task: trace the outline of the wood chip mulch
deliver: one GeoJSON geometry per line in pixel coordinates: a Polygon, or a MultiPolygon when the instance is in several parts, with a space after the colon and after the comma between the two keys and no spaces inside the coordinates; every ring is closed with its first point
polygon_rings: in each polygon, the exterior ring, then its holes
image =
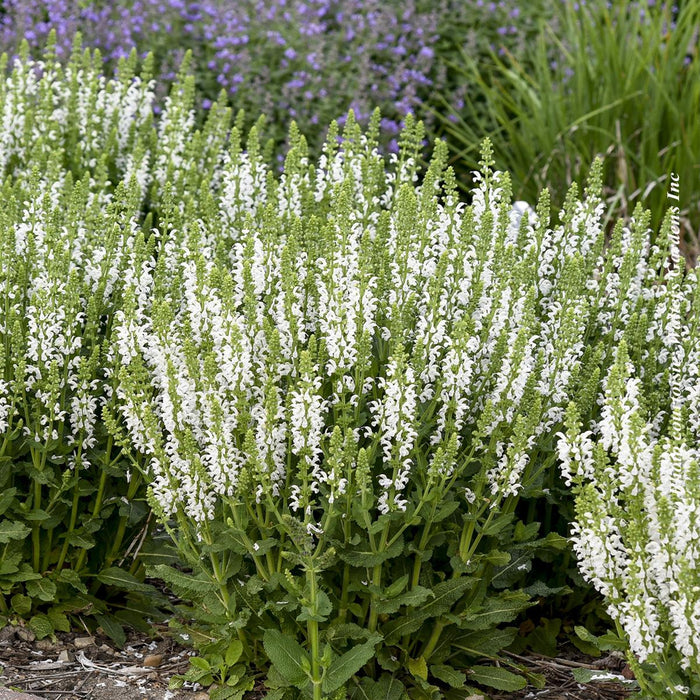
{"type": "MultiPolygon", "coordinates": [[[[182,647],[166,636],[151,638],[135,632],[130,633],[123,649],[117,649],[109,639],[100,635],[58,633],[56,641],[36,640],[28,628],[8,626],[0,630],[0,688],[29,693],[45,700],[207,700],[208,694],[204,689],[192,686],[173,691],[167,689],[170,676],[186,671],[191,650],[182,647]]],[[[583,668],[610,672],[629,679],[629,670],[620,656],[613,655],[599,659],[584,658],[574,650],[563,650],[564,657],[551,658],[532,653],[524,655],[511,654],[513,661],[535,673],[543,674],[547,681],[545,688],[537,689],[530,686],[518,693],[492,695],[493,700],[625,700],[629,693],[620,683],[600,682],[585,685],[574,681],[572,669],[583,668]]],[[[261,688],[248,695],[249,700],[262,700],[265,696],[261,688]]]]}

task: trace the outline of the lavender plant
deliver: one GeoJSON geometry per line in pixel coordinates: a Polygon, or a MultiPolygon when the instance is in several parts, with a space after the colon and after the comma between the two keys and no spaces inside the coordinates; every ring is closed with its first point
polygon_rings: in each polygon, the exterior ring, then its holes
{"type": "MultiPolygon", "coordinates": [[[[656,272],[663,284],[649,287],[634,312],[636,343],[621,342],[614,365],[609,370],[600,399],[602,410],[587,430],[582,430],[580,410],[572,403],[567,412],[567,432],[560,434],[559,449],[563,473],[576,495],[576,520],[571,530],[581,573],[603,595],[620,637],[628,642],[628,657],[645,697],[700,697],[700,640],[698,636],[699,585],[696,567],[698,534],[698,379],[700,287],[695,269],[685,273],[676,242],[670,239],[670,256],[656,256],[661,266],[656,272]]],[[[669,215],[662,231],[667,235],[674,229],[669,215]]]]}
{"type": "Polygon", "coordinates": [[[0,20],[0,49],[16,55],[18,40],[24,36],[39,55],[52,28],[57,34],[56,52],[68,59],[74,34],[81,32],[87,46],[100,50],[110,70],[135,48],[140,55],[153,54],[160,98],[165,98],[187,50],[193,54],[192,70],[197,80],[198,106],[209,107],[223,89],[238,109],[244,109],[253,121],[262,112],[269,117],[268,135],[282,142],[291,116],[308,129],[313,146],[321,147],[324,129],[332,119],[341,119],[351,107],[366,122],[377,104],[385,115],[382,123],[383,143],[394,148],[404,114],[418,109],[433,89],[441,86],[444,70],[437,64],[434,46],[438,40],[438,25],[452,12],[448,2],[430,3],[417,0],[399,3],[347,0],[314,0],[310,2],[267,0],[185,2],[181,0],[137,0],[118,4],[93,1],[65,0],[48,4],[34,0],[9,0],[3,4],[4,13],[0,20]]]}

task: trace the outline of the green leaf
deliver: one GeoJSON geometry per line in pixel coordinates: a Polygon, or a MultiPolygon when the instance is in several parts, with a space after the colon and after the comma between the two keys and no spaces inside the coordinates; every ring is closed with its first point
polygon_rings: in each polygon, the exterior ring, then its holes
{"type": "Polygon", "coordinates": [[[476,583],[478,579],[471,577],[459,577],[444,581],[436,585],[433,590],[433,597],[428,603],[404,616],[390,622],[383,628],[388,642],[392,643],[402,636],[414,632],[421,627],[426,619],[437,617],[445,613],[461,598],[465,591],[476,583]]]}
{"type": "Polygon", "coordinates": [[[410,577],[406,574],[401,577],[388,586],[384,592],[384,595],[388,598],[393,598],[401,593],[406,586],[410,577]]]}
{"type": "Polygon", "coordinates": [[[404,545],[403,540],[400,536],[389,548],[381,552],[374,552],[353,547],[346,550],[338,552],[339,557],[345,562],[355,567],[361,567],[372,568],[390,559],[400,556],[404,545]]]}
{"type": "Polygon", "coordinates": [[[53,626],[49,618],[45,615],[35,615],[30,619],[28,625],[39,640],[54,634],[54,630],[53,626]]]}
{"type": "Polygon", "coordinates": [[[579,638],[585,642],[591,644],[601,651],[620,650],[625,650],[627,646],[626,642],[610,632],[598,637],[589,632],[584,626],[575,626],[574,631],[579,638]]]}
{"type": "Polygon", "coordinates": [[[513,591],[489,598],[485,601],[481,610],[474,613],[465,612],[461,626],[464,628],[474,630],[486,630],[504,622],[511,622],[520,612],[534,604],[525,593],[513,591]]]}
{"type": "Polygon", "coordinates": [[[7,509],[10,505],[17,491],[15,487],[8,489],[1,494],[0,495],[0,515],[4,514],[7,509]]]}
{"type": "Polygon", "coordinates": [[[446,612],[461,598],[465,591],[472,587],[477,583],[477,579],[473,577],[459,577],[449,579],[438,584],[434,587],[433,592],[434,596],[426,605],[421,608],[420,614],[425,618],[436,617],[446,612]]]}
{"type": "Polygon", "coordinates": [[[203,671],[210,672],[211,668],[209,661],[203,657],[198,656],[190,657],[190,665],[196,669],[203,671]]]}
{"type": "Polygon", "coordinates": [[[25,514],[25,519],[29,521],[36,522],[42,522],[48,520],[51,516],[45,510],[41,509],[35,509],[30,511],[25,514]]]}
{"type": "Polygon", "coordinates": [[[94,616],[98,623],[106,635],[112,639],[118,648],[122,648],[125,644],[126,640],[126,634],[121,624],[119,624],[113,616],[107,615],[99,614],[94,616]]]}
{"type": "Polygon", "coordinates": [[[404,700],[409,697],[403,684],[393,676],[385,673],[378,682],[372,680],[372,679],[365,677],[349,696],[351,700],[404,700]]]}
{"type": "Polygon", "coordinates": [[[87,588],[76,571],[69,569],[62,569],[59,573],[56,578],[57,581],[66,583],[68,584],[83,594],[88,594],[87,588]]]}
{"type": "Polygon", "coordinates": [[[516,555],[515,551],[511,556],[509,561],[495,570],[492,581],[493,588],[502,588],[511,587],[515,582],[532,569],[532,563],[533,555],[531,551],[524,551],[520,550],[516,555]]]}
{"type": "Polygon", "coordinates": [[[76,530],[66,535],[66,540],[71,546],[86,550],[94,547],[96,543],[94,537],[84,529],[76,530]]]}
{"type": "Polygon", "coordinates": [[[217,590],[217,584],[211,581],[206,581],[189,574],[184,573],[170,566],[163,564],[158,564],[149,568],[149,575],[160,578],[166,583],[175,589],[175,592],[180,591],[197,594],[201,594],[217,590]]]}
{"type": "Polygon", "coordinates": [[[68,618],[60,609],[55,608],[51,608],[47,611],[47,615],[55,631],[70,632],[71,628],[68,618]]]}
{"type": "Polygon", "coordinates": [[[109,567],[101,571],[96,577],[98,581],[106,585],[130,591],[151,592],[154,590],[153,586],[144,583],[140,581],[128,571],[115,567],[109,567]]]}
{"type": "Polygon", "coordinates": [[[18,615],[22,616],[26,615],[31,611],[32,605],[32,601],[30,597],[18,593],[12,596],[11,601],[11,607],[18,615]]]}
{"type": "Polygon", "coordinates": [[[0,544],[5,544],[12,540],[23,540],[32,530],[21,522],[6,520],[0,523],[0,544]]]}
{"type": "Polygon", "coordinates": [[[470,669],[469,680],[498,690],[512,692],[523,689],[527,686],[527,682],[524,677],[513,673],[502,668],[490,666],[475,666],[470,669]]]}
{"type": "Polygon", "coordinates": [[[495,629],[490,629],[483,631],[477,631],[462,635],[454,639],[452,643],[455,647],[468,653],[474,656],[494,657],[503,649],[512,643],[516,636],[518,631],[514,626],[509,628],[495,629]]]}
{"type": "Polygon", "coordinates": [[[308,606],[302,607],[302,611],[296,618],[297,621],[302,622],[310,620],[321,622],[325,621],[332,612],[332,604],[327,594],[320,589],[317,594],[316,606],[315,610],[308,606]]]}
{"type": "Polygon", "coordinates": [[[225,658],[225,662],[228,667],[232,666],[237,663],[241,656],[243,651],[243,645],[239,639],[233,639],[229,645],[226,651],[225,658]]]}
{"type": "Polygon", "coordinates": [[[415,586],[414,588],[402,594],[390,599],[378,601],[376,606],[379,614],[391,614],[396,612],[403,606],[415,608],[422,604],[430,597],[434,597],[434,593],[430,590],[421,586],[415,586]]]}
{"type": "Polygon", "coordinates": [[[209,700],[240,700],[246,692],[244,688],[239,688],[223,686],[220,686],[209,690],[209,700]]]}
{"type": "Polygon", "coordinates": [[[407,667],[410,673],[415,677],[427,681],[428,673],[427,664],[424,657],[422,656],[417,659],[409,658],[408,660],[407,667]]]}
{"type": "Polygon", "coordinates": [[[375,635],[366,642],[355,646],[333,661],[326,674],[323,681],[323,692],[331,694],[341,687],[367,663],[375,654],[374,649],[377,643],[381,641],[381,636],[375,635]]]}
{"type": "Polygon", "coordinates": [[[430,673],[436,678],[447,684],[453,688],[459,688],[463,687],[466,681],[466,674],[453,668],[452,666],[446,665],[430,665],[430,673]]]}
{"type": "Polygon", "coordinates": [[[37,580],[31,580],[26,583],[26,590],[30,596],[46,602],[50,602],[54,600],[56,595],[56,584],[45,576],[37,580]]]}
{"type": "Polygon", "coordinates": [[[277,630],[266,630],[263,637],[263,644],[266,654],[277,671],[287,683],[300,688],[307,684],[309,679],[301,664],[303,659],[309,660],[307,653],[293,637],[286,635],[277,630]]]}

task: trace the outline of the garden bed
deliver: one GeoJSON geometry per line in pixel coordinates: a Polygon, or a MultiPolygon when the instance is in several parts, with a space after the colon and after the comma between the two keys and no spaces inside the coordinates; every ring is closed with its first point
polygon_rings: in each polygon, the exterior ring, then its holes
{"type": "MultiPolygon", "coordinates": [[[[100,634],[58,633],[55,642],[35,639],[26,627],[6,627],[0,633],[0,691],[4,688],[25,692],[49,700],[121,700],[125,698],[139,698],[143,700],[207,700],[208,692],[197,685],[176,690],[167,690],[171,676],[186,672],[191,651],[179,645],[167,636],[153,638],[132,630],[123,649],[117,649],[108,638],[100,634]]],[[[618,654],[595,659],[582,655],[573,647],[564,647],[562,657],[550,658],[538,654],[512,655],[515,660],[547,678],[547,685],[539,690],[530,686],[516,693],[492,695],[493,700],[523,700],[527,699],[558,700],[623,700],[629,693],[618,683],[579,684],[573,677],[571,669],[582,668],[628,675],[627,666],[618,654]]],[[[265,696],[261,688],[246,695],[246,700],[257,700],[265,696]]]]}

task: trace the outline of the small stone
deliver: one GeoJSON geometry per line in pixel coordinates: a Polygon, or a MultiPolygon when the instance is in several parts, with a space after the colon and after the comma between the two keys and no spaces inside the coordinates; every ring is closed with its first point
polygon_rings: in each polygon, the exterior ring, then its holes
{"type": "Polygon", "coordinates": [[[69,663],[73,662],[75,658],[73,654],[69,650],[65,649],[59,653],[57,660],[62,663],[69,663]]]}
{"type": "Polygon", "coordinates": [[[154,654],[152,655],[146,655],[143,661],[143,665],[149,667],[157,667],[162,663],[163,659],[163,654],[154,654]]]}
{"type": "Polygon", "coordinates": [[[0,646],[10,646],[15,639],[16,633],[18,628],[9,625],[0,629],[0,646]]]}
{"type": "Polygon", "coordinates": [[[626,665],[622,668],[621,675],[627,680],[634,680],[637,678],[636,677],[632,669],[631,669],[629,665],[625,664],[626,665]]]}
{"type": "Polygon", "coordinates": [[[36,636],[32,630],[26,627],[16,627],[16,634],[19,639],[26,642],[32,642],[36,640],[36,636]]]}
{"type": "Polygon", "coordinates": [[[158,673],[154,671],[155,672],[148,673],[146,677],[148,680],[155,681],[159,679],[159,677],[158,673]]]}
{"type": "Polygon", "coordinates": [[[90,636],[84,637],[76,637],[73,641],[73,645],[78,649],[84,649],[94,645],[95,642],[94,637],[90,636]]]}

